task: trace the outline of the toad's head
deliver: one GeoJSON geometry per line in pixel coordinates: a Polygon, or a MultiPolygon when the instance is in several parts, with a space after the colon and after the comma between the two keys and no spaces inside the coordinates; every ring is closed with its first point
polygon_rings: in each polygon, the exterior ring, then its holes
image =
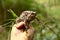
{"type": "Polygon", "coordinates": [[[17,22],[24,21],[28,21],[29,22],[35,19],[36,13],[37,12],[31,11],[26,11],[22,12],[22,13],[18,19],[17,18],[17,22]]]}

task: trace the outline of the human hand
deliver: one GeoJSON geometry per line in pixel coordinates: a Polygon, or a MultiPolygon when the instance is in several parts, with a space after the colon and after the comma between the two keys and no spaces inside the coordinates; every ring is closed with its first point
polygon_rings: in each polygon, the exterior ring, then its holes
{"type": "Polygon", "coordinates": [[[11,40],[32,40],[32,39],[34,32],[34,28],[31,26],[28,27],[30,28],[25,31],[21,30],[25,27],[22,25],[26,24],[23,22],[19,22],[21,23],[14,24],[13,28],[12,26],[11,36],[11,40]]]}

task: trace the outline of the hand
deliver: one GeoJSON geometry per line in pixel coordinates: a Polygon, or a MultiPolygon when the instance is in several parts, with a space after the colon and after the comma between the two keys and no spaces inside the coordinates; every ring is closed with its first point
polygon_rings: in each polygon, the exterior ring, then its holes
{"type": "Polygon", "coordinates": [[[34,29],[31,25],[30,28],[26,31],[24,31],[20,28],[23,28],[24,22],[19,22],[21,23],[14,24],[13,28],[12,26],[11,36],[11,40],[32,40],[32,38],[34,33],[34,29]]]}

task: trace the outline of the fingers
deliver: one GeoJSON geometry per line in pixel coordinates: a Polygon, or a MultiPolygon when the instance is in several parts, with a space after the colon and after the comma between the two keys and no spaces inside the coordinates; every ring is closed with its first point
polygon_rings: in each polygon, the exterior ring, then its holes
{"type": "Polygon", "coordinates": [[[24,24],[26,23],[23,22],[21,22],[14,25],[14,27],[16,27],[18,29],[23,29],[24,28],[24,24]]]}

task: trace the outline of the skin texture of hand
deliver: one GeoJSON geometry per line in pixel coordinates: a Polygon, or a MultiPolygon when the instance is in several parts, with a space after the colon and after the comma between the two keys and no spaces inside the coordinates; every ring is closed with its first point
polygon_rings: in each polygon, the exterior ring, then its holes
{"type": "Polygon", "coordinates": [[[13,28],[12,26],[11,36],[11,40],[33,40],[32,37],[33,39],[34,29],[31,25],[30,27],[27,31],[23,31],[23,30],[18,28],[22,27],[23,24],[24,26],[24,22],[19,22],[21,23],[14,24],[13,28]]]}

